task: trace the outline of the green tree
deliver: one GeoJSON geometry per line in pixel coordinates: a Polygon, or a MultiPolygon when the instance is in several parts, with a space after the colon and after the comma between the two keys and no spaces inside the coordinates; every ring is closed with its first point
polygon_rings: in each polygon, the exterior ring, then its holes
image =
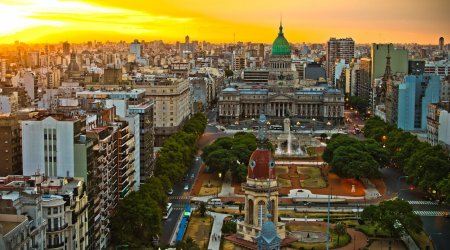
{"type": "Polygon", "coordinates": [[[338,134],[334,134],[329,141],[325,150],[322,157],[328,163],[329,163],[333,160],[334,150],[341,146],[352,146],[357,148],[361,146],[361,142],[353,138],[346,135],[338,134]]]}
{"type": "Polygon", "coordinates": [[[237,229],[237,224],[231,221],[228,221],[224,223],[222,227],[222,230],[221,230],[223,234],[231,234],[236,233],[237,229]]]}
{"type": "Polygon", "coordinates": [[[362,151],[351,146],[341,146],[336,149],[333,154],[334,154],[333,160],[329,163],[332,167],[333,172],[337,174],[342,177],[349,178],[374,177],[379,177],[378,164],[368,152],[362,151]]]}
{"type": "Polygon", "coordinates": [[[210,153],[206,159],[204,159],[205,162],[211,170],[224,173],[228,171],[229,169],[233,169],[233,167],[237,165],[237,158],[231,151],[224,149],[220,149],[210,153]]]}
{"type": "Polygon", "coordinates": [[[399,229],[399,222],[403,228],[417,232],[420,232],[422,229],[422,222],[419,216],[415,215],[411,205],[405,201],[397,199],[395,200],[390,200],[381,202],[377,207],[372,205],[364,209],[361,216],[364,220],[368,220],[382,228],[386,230],[393,236],[398,236],[403,231],[399,229]]]}
{"type": "Polygon", "coordinates": [[[350,105],[356,109],[361,114],[365,114],[369,105],[369,100],[367,99],[362,98],[358,96],[351,96],[349,99],[349,101],[350,105]]]}
{"type": "Polygon", "coordinates": [[[201,202],[199,206],[199,212],[202,218],[203,216],[204,218],[206,211],[207,211],[206,206],[204,202],[201,202]]]}
{"type": "Polygon", "coordinates": [[[439,181],[437,185],[437,190],[441,197],[443,197],[447,203],[450,203],[450,172],[447,177],[439,181]]]}
{"type": "Polygon", "coordinates": [[[228,69],[226,69],[225,72],[225,76],[228,78],[233,76],[234,74],[232,70],[228,69]]]}
{"type": "Polygon", "coordinates": [[[347,233],[347,229],[346,224],[340,222],[335,225],[334,230],[338,237],[337,241],[337,245],[339,245],[340,240],[340,236],[343,235],[345,235],[347,233]]]}
{"type": "Polygon", "coordinates": [[[119,244],[125,242],[129,244],[130,248],[141,248],[149,246],[151,244],[153,237],[159,234],[161,230],[161,226],[162,212],[156,201],[152,199],[143,199],[138,192],[133,192],[122,200],[120,202],[116,213],[112,218],[112,240],[114,244],[119,244]]]}
{"type": "Polygon", "coordinates": [[[177,242],[175,246],[177,250],[200,250],[200,248],[193,238],[189,237],[188,236],[185,240],[177,242]]]}

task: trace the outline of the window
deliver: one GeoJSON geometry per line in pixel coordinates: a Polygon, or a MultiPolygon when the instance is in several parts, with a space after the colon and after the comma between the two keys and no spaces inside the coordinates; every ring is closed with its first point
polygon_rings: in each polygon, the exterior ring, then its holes
{"type": "Polygon", "coordinates": [[[58,213],[58,208],[56,207],[53,208],[53,213],[56,214],[58,213]]]}

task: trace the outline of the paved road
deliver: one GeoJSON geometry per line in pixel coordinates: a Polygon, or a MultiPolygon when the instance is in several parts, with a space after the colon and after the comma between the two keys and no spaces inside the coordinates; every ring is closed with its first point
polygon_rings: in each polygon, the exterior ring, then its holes
{"type": "MultiPolygon", "coordinates": [[[[173,234],[176,233],[179,219],[182,215],[186,205],[190,202],[190,192],[200,169],[202,163],[202,159],[198,156],[193,160],[192,166],[189,170],[184,181],[176,185],[173,189],[174,190],[173,194],[169,196],[169,202],[173,203],[173,210],[168,219],[163,222],[163,230],[162,234],[160,238],[160,242],[166,244],[172,243],[171,240],[173,240],[173,234]],[[188,186],[188,190],[184,190],[186,185],[188,186]]],[[[221,131],[214,126],[208,125],[205,130],[206,133],[212,133],[211,141],[212,140],[220,136],[221,136],[221,131]]],[[[217,116],[217,112],[213,110],[206,112],[208,123],[215,123],[217,116]]]]}
{"type": "Polygon", "coordinates": [[[174,208],[171,214],[168,219],[163,222],[163,230],[162,235],[160,239],[161,243],[167,244],[173,242],[170,242],[172,236],[177,230],[177,224],[179,219],[182,215],[185,207],[190,201],[190,191],[197,176],[202,162],[200,157],[196,157],[193,162],[193,166],[188,172],[186,176],[186,180],[176,185],[173,189],[174,190],[173,194],[169,196],[169,202],[173,203],[174,208]],[[188,190],[184,189],[187,184],[188,190]]]}
{"type": "Polygon", "coordinates": [[[387,192],[399,192],[399,196],[410,203],[413,207],[414,212],[419,215],[423,223],[423,227],[425,231],[430,237],[436,249],[439,250],[449,249],[450,243],[450,219],[443,217],[443,211],[449,211],[450,207],[447,205],[440,205],[436,202],[425,199],[424,194],[416,189],[412,190],[406,182],[406,177],[403,177],[400,171],[392,168],[385,168],[381,171],[385,181],[387,192]]]}

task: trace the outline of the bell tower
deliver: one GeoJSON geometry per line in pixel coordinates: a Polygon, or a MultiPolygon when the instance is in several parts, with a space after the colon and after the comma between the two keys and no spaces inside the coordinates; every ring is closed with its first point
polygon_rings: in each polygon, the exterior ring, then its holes
{"type": "Polygon", "coordinates": [[[258,142],[258,147],[252,154],[249,161],[247,181],[241,185],[245,193],[245,218],[243,222],[239,222],[237,228],[237,236],[247,241],[256,242],[257,236],[261,234],[264,224],[270,219],[280,239],[284,239],[286,235],[284,223],[278,222],[278,192],[279,188],[275,173],[275,163],[272,157],[272,153],[268,148],[268,141],[266,125],[267,119],[263,113],[259,118],[258,142]],[[272,216],[266,216],[270,214],[272,216]]]}

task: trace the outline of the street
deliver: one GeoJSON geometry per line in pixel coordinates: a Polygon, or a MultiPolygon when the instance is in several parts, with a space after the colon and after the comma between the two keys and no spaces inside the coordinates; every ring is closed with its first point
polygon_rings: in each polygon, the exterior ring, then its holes
{"type": "Polygon", "coordinates": [[[423,223],[424,230],[429,236],[437,250],[449,249],[450,243],[450,219],[443,216],[444,211],[449,211],[450,207],[447,205],[438,204],[436,201],[432,201],[425,199],[425,194],[415,189],[411,190],[409,185],[406,182],[406,177],[401,174],[399,170],[392,168],[385,168],[381,170],[386,185],[386,189],[388,193],[399,192],[399,197],[407,201],[412,205],[415,214],[419,215],[423,223]]]}
{"type": "MultiPolygon", "coordinates": [[[[160,238],[160,242],[164,244],[170,244],[171,239],[173,234],[177,231],[178,221],[182,215],[186,205],[190,202],[190,192],[194,184],[199,172],[202,161],[201,156],[196,156],[193,160],[192,166],[187,172],[185,180],[173,187],[173,194],[168,196],[168,202],[173,203],[173,210],[168,219],[163,221],[163,229],[162,234],[160,238]],[[190,190],[183,190],[187,184],[189,189],[190,190]]],[[[224,134],[214,126],[207,125],[204,132],[208,134],[207,140],[203,146],[207,145],[217,138],[224,134]]],[[[208,119],[208,123],[215,122],[217,112],[212,111],[208,111],[206,115],[208,119]]]]}

